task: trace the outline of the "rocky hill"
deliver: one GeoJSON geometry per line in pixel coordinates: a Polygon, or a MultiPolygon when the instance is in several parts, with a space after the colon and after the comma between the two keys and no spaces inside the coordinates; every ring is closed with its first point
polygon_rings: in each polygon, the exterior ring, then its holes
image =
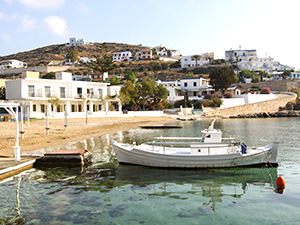
{"type": "MultiPolygon", "coordinates": [[[[52,61],[64,62],[66,54],[71,50],[77,50],[80,57],[94,58],[96,56],[101,56],[101,54],[112,56],[113,52],[118,51],[129,51],[133,53],[133,55],[138,51],[148,48],[147,46],[118,43],[93,43],[92,45],[78,46],[65,46],[65,44],[60,44],[47,46],[28,51],[18,53],[0,57],[0,60],[14,59],[22,61],[28,64],[29,67],[33,66],[46,66],[52,61]],[[103,45],[106,45],[105,51],[100,52],[99,49],[103,49],[103,45]]],[[[206,78],[210,68],[203,68],[199,67],[194,69],[180,69],[180,62],[176,63],[172,62],[162,62],[158,60],[147,60],[145,61],[137,61],[115,62],[115,69],[108,74],[115,75],[123,74],[130,71],[137,72],[137,77],[139,78],[147,76],[152,76],[156,79],[167,80],[171,80],[180,79],[192,73],[196,76],[202,76],[206,78]]],[[[80,65],[76,65],[74,69],[70,70],[73,74],[85,74],[90,72],[90,69],[81,64],[80,65]]],[[[10,77],[9,73],[8,75],[1,75],[2,78],[10,77]]],[[[215,66],[211,65],[212,69],[215,66]]]]}
{"type": "Polygon", "coordinates": [[[147,47],[139,45],[121,44],[123,43],[93,43],[93,45],[79,46],[65,46],[65,44],[52,45],[35,49],[33,50],[27,51],[0,57],[0,60],[13,59],[19,60],[25,62],[30,66],[45,65],[52,61],[58,60],[59,61],[65,61],[65,56],[70,49],[74,49],[78,50],[80,57],[85,57],[92,58],[96,55],[102,54],[97,50],[104,44],[107,46],[107,50],[106,54],[111,55],[116,51],[130,51],[134,53],[138,51],[147,47]]]}

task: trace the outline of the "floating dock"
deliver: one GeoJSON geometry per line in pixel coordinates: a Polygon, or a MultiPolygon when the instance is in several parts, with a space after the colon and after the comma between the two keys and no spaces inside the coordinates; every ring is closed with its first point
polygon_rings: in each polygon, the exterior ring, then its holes
{"type": "Polygon", "coordinates": [[[69,166],[81,166],[90,162],[92,157],[92,155],[90,151],[86,149],[60,149],[62,150],[57,150],[52,152],[46,153],[43,157],[36,159],[35,164],[34,162],[34,167],[44,167],[69,166]]]}

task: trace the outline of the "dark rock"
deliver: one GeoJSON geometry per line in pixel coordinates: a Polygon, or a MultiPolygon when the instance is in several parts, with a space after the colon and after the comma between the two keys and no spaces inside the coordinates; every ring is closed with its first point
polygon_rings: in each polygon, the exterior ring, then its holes
{"type": "Polygon", "coordinates": [[[286,110],[293,110],[294,108],[294,106],[295,104],[291,102],[288,102],[285,107],[286,110]]]}

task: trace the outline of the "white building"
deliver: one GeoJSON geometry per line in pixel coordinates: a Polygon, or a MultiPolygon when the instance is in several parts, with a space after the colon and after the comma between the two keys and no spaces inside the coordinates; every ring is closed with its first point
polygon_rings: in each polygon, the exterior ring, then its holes
{"type": "Polygon", "coordinates": [[[180,51],[179,50],[169,49],[170,55],[170,57],[175,58],[180,58],[180,51]]]}
{"type": "Polygon", "coordinates": [[[186,93],[190,100],[202,100],[203,96],[211,94],[215,91],[206,79],[200,77],[198,78],[184,78],[180,80],[170,81],[156,81],[160,84],[167,88],[169,92],[169,95],[167,99],[170,102],[174,102],[179,100],[183,100],[186,93]]]}
{"type": "Polygon", "coordinates": [[[246,62],[253,61],[257,58],[257,54],[256,50],[231,50],[233,49],[225,51],[225,59],[226,61],[234,63],[235,62],[242,62],[242,61],[246,62]]]}
{"type": "Polygon", "coordinates": [[[147,60],[152,59],[152,50],[150,49],[146,49],[136,52],[135,56],[135,60],[147,60]]]}
{"type": "Polygon", "coordinates": [[[92,63],[96,61],[96,59],[95,58],[81,57],[80,56],[79,61],[82,63],[92,63]]]}
{"type": "MultiPolygon", "coordinates": [[[[31,118],[44,118],[47,114],[54,117],[64,117],[65,111],[66,109],[69,117],[79,117],[84,116],[87,114],[95,116],[104,114],[108,112],[112,104],[118,106],[119,112],[121,112],[121,104],[118,99],[110,100],[105,96],[109,96],[110,90],[113,86],[109,87],[109,83],[104,83],[81,81],[72,81],[72,74],[65,72],[58,72],[55,80],[32,78],[25,77],[27,78],[6,81],[6,100],[25,101],[30,102],[29,113],[31,118]]],[[[116,95],[116,91],[114,91],[114,96],[116,95]]]]}
{"type": "Polygon", "coordinates": [[[168,51],[165,47],[159,46],[151,48],[155,51],[156,55],[161,56],[168,56],[168,51]]]}
{"type": "Polygon", "coordinates": [[[283,70],[291,70],[292,68],[288,66],[282,65],[271,57],[261,58],[257,57],[257,53],[256,50],[227,50],[229,51],[225,51],[225,60],[232,63],[237,63],[238,68],[241,70],[245,70],[260,71],[267,71],[267,72],[283,70]]]}
{"type": "Polygon", "coordinates": [[[210,63],[210,61],[214,59],[214,53],[203,53],[205,54],[197,55],[181,56],[181,68],[186,68],[198,66],[202,66],[210,63]],[[195,57],[196,56],[198,57],[195,57]]]}
{"type": "Polygon", "coordinates": [[[129,51],[125,51],[123,52],[113,52],[113,61],[116,62],[124,61],[128,61],[132,60],[132,53],[129,51]]]}
{"type": "Polygon", "coordinates": [[[65,45],[68,46],[80,46],[85,45],[89,45],[92,44],[83,38],[78,39],[75,37],[71,37],[70,39],[69,37],[69,42],[65,45]]]}
{"type": "Polygon", "coordinates": [[[27,63],[22,62],[22,61],[11,59],[10,60],[6,60],[0,61],[0,70],[2,70],[12,68],[27,68],[27,63]]]}

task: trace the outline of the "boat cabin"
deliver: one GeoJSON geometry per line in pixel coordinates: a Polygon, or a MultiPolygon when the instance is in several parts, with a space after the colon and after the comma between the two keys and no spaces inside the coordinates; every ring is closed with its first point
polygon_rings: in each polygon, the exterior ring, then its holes
{"type": "Polygon", "coordinates": [[[206,129],[201,131],[204,135],[204,136],[202,140],[203,143],[221,143],[222,141],[222,131],[217,129],[206,129]]]}

